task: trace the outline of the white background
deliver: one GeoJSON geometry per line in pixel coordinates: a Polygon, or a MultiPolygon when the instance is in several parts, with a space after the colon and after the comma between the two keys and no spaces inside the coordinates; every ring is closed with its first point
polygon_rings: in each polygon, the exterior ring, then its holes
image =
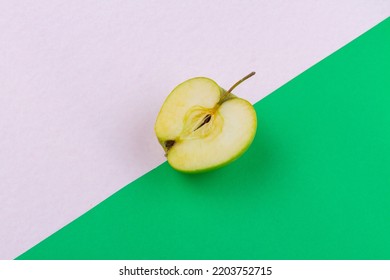
{"type": "MultiPolygon", "coordinates": [[[[289,279],[310,280],[314,279],[318,280],[341,279],[387,280],[390,279],[390,261],[276,261],[261,260],[257,261],[0,261],[0,278],[10,280],[30,279],[49,280],[56,279],[60,280],[77,279],[92,279],[96,280],[119,279],[162,279],[167,280],[178,279],[242,279],[246,280],[255,279],[284,280],[289,279]],[[172,269],[176,266],[181,273],[185,269],[203,269],[203,275],[189,276],[182,275],[170,276],[147,276],[119,275],[119,270],[125,267],[131,269],[141,268],[148,269],[172,269]],[[238,267],[271,267],[272,273],[271,275],[262,276],[260,271],[258,275],[212,275],[214,271],[212,267],[238,267]]],[[[244,269],[240,270],[243,274],[244,269]]]]}

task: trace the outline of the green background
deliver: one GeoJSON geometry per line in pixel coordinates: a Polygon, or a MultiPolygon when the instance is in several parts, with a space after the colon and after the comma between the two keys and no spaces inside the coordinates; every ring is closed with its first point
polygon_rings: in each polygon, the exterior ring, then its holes
{"type": "Polygon", "coordinates": [[[257,136],[247,153],[229,166],[209,173],[190,175],[178,173],[165,163],[124,188],[79,218],[22,255],[17,259],[390,259],[390,20],[388,19],[294,79],[255,105],[259,120],[257,136]]]}

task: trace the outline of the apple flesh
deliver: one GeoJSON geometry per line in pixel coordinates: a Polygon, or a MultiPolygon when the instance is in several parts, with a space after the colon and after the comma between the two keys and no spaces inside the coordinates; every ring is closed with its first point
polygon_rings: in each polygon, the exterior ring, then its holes
{"type": "Polygon", "coordinates": [[[256,113],[252,105],[247,101],[237,97],[231,93],[236,86],[254,74],[254,71],[235,84],[232,88],[227,91],[218,86],[218,84],[209,78],[201,77],[190,79],[180,84],[169,94],[158,115],[155,126],[155,133],[166,154],[169,164],[175,169],[183,172],[192,173],[205,171],[221,167],[235,160],[245,152],[252,142],[256,134],[257,122],[256,113]]]}

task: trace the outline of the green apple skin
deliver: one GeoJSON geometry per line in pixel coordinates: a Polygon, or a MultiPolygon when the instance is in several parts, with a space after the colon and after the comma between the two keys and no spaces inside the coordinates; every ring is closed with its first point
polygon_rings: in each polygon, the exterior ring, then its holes
{"type": "Polygon", "coordinates": [[[175,87],[165,101],[157,117],[155,128],[156,135],[167,156],[168,162],[175,170],[186,173],[199,173],[214,170],[227,165],[239,158],[250,146],[255,137],[257,128],[257,116],[252,104],[245,100],[237,97],[231,93],[228,93],[214,81],[205,77],[197,77],[188,80],[175,87]]]}

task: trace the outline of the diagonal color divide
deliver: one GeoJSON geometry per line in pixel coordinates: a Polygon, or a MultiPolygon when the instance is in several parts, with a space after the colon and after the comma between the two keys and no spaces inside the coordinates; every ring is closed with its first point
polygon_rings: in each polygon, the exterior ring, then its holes
{"type": "Polygon", "coordinates": [[[22,255],[17,259],[390,259],[390,127],[390,83],[388,76],[390,65],[390,18],[308,70],[255,105],[259,120],[258,133],[252,146],[243,157],[223,169],[198,175],[186,175],[174,171],[165,163],[124,188],[85,214],[22,255]]]}
{"type": "Polygon", "coordinates": [[[266,1],[209,1],[206,6],[202,1],[104,1],[49,0],[31,1],[27,6],[24,1],[2,0],[0,4],[0,244],[0,259],[12,259],[60,229],[122,188],[161,164],[165,159],[153,133],[153,124],[165,97],[174,86],[187,79],[199,75],[212,78],[226,88],[250,70],[256,71],[256,78],[240,87],[237,94],[253,103],[261,99],[327,56],[376,25],[390,14],[390,1],[340,0],[336,2],[323,0],[286,1],[282,0],[266,1]]]}

